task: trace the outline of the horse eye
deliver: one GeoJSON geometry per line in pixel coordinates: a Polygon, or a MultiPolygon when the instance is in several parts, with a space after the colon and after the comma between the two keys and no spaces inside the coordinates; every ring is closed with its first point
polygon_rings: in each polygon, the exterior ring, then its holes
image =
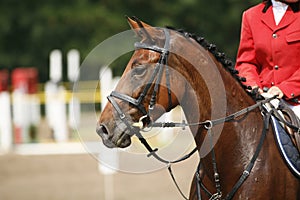
{"type": "Polygon", "coordinates": [[[144,66],[139,66],[135,68],[134,69],[134,75],[139,77],[143,76],[146,72],[146,67],[144,66]]]}

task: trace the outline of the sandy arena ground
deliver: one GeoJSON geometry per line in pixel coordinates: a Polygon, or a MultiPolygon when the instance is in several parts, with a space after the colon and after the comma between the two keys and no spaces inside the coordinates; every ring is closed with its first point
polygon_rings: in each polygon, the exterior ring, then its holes
{"type": "MultiPolygon", "coordinates": [[[[163,169],[152,173],[142,174],[117,173],[110,176],[104,176],[98,169],[98,163],[90,154],[66,155],[28,156],[12,154],[0,155],[0,199],[3,200],[100,200],[166,200],[170,199],[175,200],[181,200],[182,198],[176,189],[168,173],[168,169],[163,169]]],[[[188,194],[190,184],[197,161],[196,154],[188,160],[182,163],[173,166],[173,170],[176,175],[177,179],[185,194],[188,194]]]]}
{"type": "MultiPolygon", "coordinates": [[[[58,154],[50,155],[21,155],[16,149],[8,154],[0,154],[0,200],[170,200],[180,200],[184,199],[180,195],[170,177],[167,168],[155,171],[151,173],[142,173],[138,174],[121,172],[116,173],[112,175],[104,175],[98,168],[98,162],[93,155],[86,152],[82,152],[77,154],[68,154],[62,155],[58,154]]],[[[189,195],[189,189],[192,178],[198,163],[198,158],[196,154],[187,160],[172,167],[173,171],[180,186],[185,194],[189,195]]],[[[92,140],[100,142],[99,138],[95,132],[95,114],[82,112],[82,126],[77,130],[82,142],[92,140]]],[[[43,142],[52,144],[51,137],[51,133],[45,120],[42,120],[38,130],[38,139],[42,144],[43,142]]],[[[191,143],[181,143],[185,140],[189,141],[191,139],[181,134],[179,135],[183,137],[174,149],[191,143]]],[[[41,149],[39,146],[30,151],[40,153],[41,149]]],[[[51,146],[52,150],[58,148],[58,146],[51,146]]],[[[127,165],[134,165],[137,163],[124,163],[127,165]]],[[[138,142],[137,146],[143,148],[138,142]]],[[[174,119],[175,122],[181,119],[174,119]]],[[[80,147],[83,144],[79,143],[80,147]]]]}

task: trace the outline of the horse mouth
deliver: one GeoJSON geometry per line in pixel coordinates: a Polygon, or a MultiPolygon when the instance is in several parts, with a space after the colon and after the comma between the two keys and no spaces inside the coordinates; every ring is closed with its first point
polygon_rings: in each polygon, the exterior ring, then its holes
{"type": "Polygon", "coordinates": [[[131,138],[130,133],[127,129],[123,129],[122,131],[119,129],[116,130],[116,134],[114,134],[110,133],[108,128],[103,124],[99,124],[96,129],[97,134],[100,136],[104,145],[109,148],[123,148],[128,147],[131,143],[131,138]]]}

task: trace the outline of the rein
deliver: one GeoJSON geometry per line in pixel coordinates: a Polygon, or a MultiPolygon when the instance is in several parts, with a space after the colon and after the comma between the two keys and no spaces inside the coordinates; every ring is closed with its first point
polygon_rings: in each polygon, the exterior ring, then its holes
{"type": "MultiPolygon", "coordinates": [[[[211,134],[211,129],[215,126],[227,122],[235,121],[239,117],[245,115],[254,110],[258,108],[262,108],[265,104],[277,98],[277,96],[273,96],[273,97],[260,101],[255,104],[222,118],[195,123],[186,123],[166,122],[152,123],[152,127],[171,128],[176,127],[180,127],[184,128],[190,126],[203,126],[208,132],[208,134],[211,134]]],[[[234,195],[249,175],[252,169],[262,147],[269,125],[270,117],[273,111],[263,113],[264,121],[264,125],[259,143],[254,154],[246,168],[243,172],[240,178],[234,186],[230,193],[226,196],[225,200],[229,200],[233,198],[234,195]]],[[[169,172],[178,190],[184,199],[188,200],[187,199],[179,187],[172,172],[171,168],[171,164],[177,163],[186,160],[196,152],[198,148],[195,148],[188,154],[177,160],[173,161],[168,161],[162,158],[156,153],[158,150],[157,148],[153,149],[139,131],[136,134],[140,141],[145,147],[149,152],[148,157],[152,156],[161,162],[166,163],[168,167],[169,172]]],[[[205,187],[202,183],[200,176],[199,169],[200,171],[201,160],[200,160],[195,174],[197,182],[197,191],[198,199],[201,199],[200,190],[202,188],[209,195],[211,200],[220,200],[222,196],[219,174],[217,171],[217,166],[215,156],[214,148],[212,148],[212,160],[214,171],[214,176],[217,193],[211,194],[205,187]]],[[[140,128],[141,123],[138,123],[138,128],[140,128]]]]}
{"type": "MultiPolygon", "coordinates": [[[[213,166],[214,174],[215,187],[217,192],[214,194],[210,193],[207,188],[206,188],[202,182],[202,178],[200,172],[201,164],[200,160],[199,162],[196,173],[195,172],[197,195],[197,199],[201,200],[201,188],[209,198],[211,200],[229,200],[233,198],[235,194],[242,185],[244,182],[248,177],[255,163],[262,148],[264,140],[265,140],[267,132],[269,128],[269,124],[271,116],[273,113],[272,109],[271,111],[263,110],[262,107],[264,105],[272,100],[276,98],[276,96],[273,97],[269,99],[266,99],[253,105],[252,108],[255,106],[257,108],[258,106],[262,110],[263,120],[263,127],[261,136],[259,142],[253,155],[249,163],[246,167],[244,171],[242,173],[240,177],[231,190],[226,196],[226,197],[222,199],[222,195],[220,181],[219,176],[216,165],[215,154],[214,149],[212,149],[212,162],[213,166]]],[[[210,135],[210,129],[209,131],[208,129],[209,133],[210,135]]]]}
{"type": "MultiPolygon", "coordinates": [[[[154,51],[160,53],[160,57],[158,62],[155,67],[153,74],[140,95],[137,99],[125,94],[114,91],[107,97],[109,102],[112,104],[120,119],[126,126],[129,131],[129,136],[136,135],[141,142],[149,152],[148,157],[153,156],[159,161],[166,164],[173,182],[184,199],[188,199],[183,193],[179,186],[171,169],[171,165],[185,160],[192,156],[197,150],[195,147],[191,152],[176,160],[170,161],[161,157],[157,154],[158,148],[153,149],[143,136],[140,131],[145,131],[145,128],[151,128],[155,127],[168,128],[180,127],[184,129],[190,126],[201,126],[205,128],[210,135],[211,133],[211,129],[215,126],[222,123],[234,121],[239,117],[245,115],[254,110],[261,107],[265,104],[276,98],[276,96],[260,101],[255,104],[227,116],[223,118],[208,120],[202,122],[190,123],[186,123],[184,120],[182,123],[174,122],[152,122],[150,116],[156,103],[157,94],[163,74],[164,69],[165,71],[166,81],[168,96],[169,108],[171,108],[172,104],[169,72],[167,63],[168,59],[170,43],[170,34],[167,29],[163,29],[165,36],[165,43],[163,48],[153,45],[138,42],[134,44],[136,49],[145,49],[154,51]],[[117,99],[127,102],[138,109],[143,115],[138,122],[131,122],[121,108],[116,100],[117,99]],[[143,103],[145,98],[154,83],[154,86],[149,104],[148,113],[143,103]]],[[[231,192],[227,195],[225,199],[231,199],[249,175],[261,149],[268,129],[269,120],[272,112],[269,112],[264,115],[264,126],[259,144],[250,162],[233,188],[231,192]]],[[[212,146],[212,160],[214,171],[214,179],[217,193],[211,194],[205,187],[202,182],[199,171],[201,165],[200,160],[195,174],[196,178],[197,194],[198,199],[202,199],[200,192],[202,188],[211,199],[220,200],[222,196],[220,181],[215,157],[214,149],[212,146]]],[[[127,133],[123,133],[117,143],[117,145],[122,142],[127,133]]]]}

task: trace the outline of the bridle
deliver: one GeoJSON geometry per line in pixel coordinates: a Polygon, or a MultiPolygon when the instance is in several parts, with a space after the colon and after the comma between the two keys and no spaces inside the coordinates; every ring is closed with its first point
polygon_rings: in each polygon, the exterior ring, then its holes
{"type": "MultiPolygon", "coordinates": [[[[169,71],[167,63],[168,59],[170,42],[170,34],[167,29],[163,29],[165,36],[165,43],[163,48],[155,45],[138,42],[135,43],[135,49],[145,49],[154,51],[160,53],[160,57],[155,67],[151,77],[145,86],[143,90],[137,99],[131,97],[131,96],[114,91],[107,97],[109,102],[111,103],[118,115],[121,120],[127,127],[131,135],[138,135],[137,131],[132,125],[132,124],[128,119],[118,104],[115,99],[118,99],[127,102],[131,105],[135,107],[144,115],[140,118],[140,122],[151,124],[151,110],[152,112],[156,103],[157,95],[160,85],[164,70],[165,70],[166,82],[167,91],[168,95],[168,102],[169,110],[172,106],[171,92],[170,83],[170,78],[169,71]],[[149,92],[153,84],[154,82],[154,87],[149,104],[148,113],[143,103],[146,96],[149,92]]],[[[123,135],[118,142],[122,142],[124,135],[123,135]]]]}
{"type": "MultiPolygon", "coordinates": [[[[180,162],[189,158],[198,150],[195,147],[191,152],[176,160],[172,161],[166,160],[157,154],[158,148],[153,149],[139,131],[144,128],[145,124],[152,127],[160,127],[164,128],[171,127],[180,127],[184,128],[188,126],[201,126],[205,128],[210,135],[213,127],[216,125],[236,120],[238,117],[246,115],[250,112],[258,108],[260,108],[265,104],[276,98],[276,96],[260,101],[255,104],[227,116],[223,118],[194,123],[185,123],[184,121],[181,123],[171,122],[159,123],[151,121],[151,113],[156,103],[157,94],[162,78],[165,69],[166,83],[168,95],[169,108],[171,108],[172,104],[170,82],[170,76],[167,63],[170,50],[170,34],[168,29],[163,29],[165,36],[165,43],[163,48],[159,47],[154,44],[148,44],[139,42],[135,43],[135,49],[145,49],[154,51],[160,53],[160,57],[155,67],[152,75],[141,93],[137,99],[125,94],[114,91],[107,97],[109,102],[110,102],[117,113],[120,119],[126,126],[129,131],[129,136],[136,135],[149,152],[148,157],[152,156],[161,162],[167,164],[169,172],[178,190],[185,200],[187,199],[181,190],[175,179],[174,175],[171,168],[171,164],[180,162]],[[126,102],[135,107],[144,115],[140,118],[140,122],[138,123],[131,122],[126,116],[117,102],[116,99],[126,102]],[[153,84],[154,86],[149,104],[148,112],[143,103],[153,84]]],[[[262,149],[262,145],[265,138],[271,113],[264,113],[264,126],[260,141],[250,162],[231,191],[224,199],[232,199],[234,195],[249,175],[261,149],[262,149]]],[[[222,195],[219,176],[217,169],[214,149],[212,146],[212,161],[214,173],[214,180],[217,193],[211,194],[202,183],[201,173],[199,173],[201,165],[200,160],[195,175],[197,196],[199,200],[201,197],[200,193],[201,189],[212,199],[218,200],[222,199],[222,195]]],[[[123,133],[117,143],[121,143],[126,135],[123,133]]]]}

